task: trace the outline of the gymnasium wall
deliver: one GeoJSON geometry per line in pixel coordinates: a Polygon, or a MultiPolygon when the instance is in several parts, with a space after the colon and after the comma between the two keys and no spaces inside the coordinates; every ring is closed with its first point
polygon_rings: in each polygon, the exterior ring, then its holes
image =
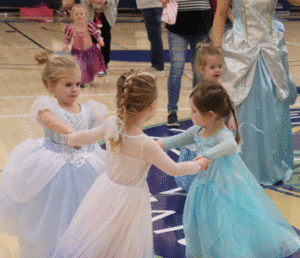
{"type": "MultiPolygon", "coordinates": [[[[0,0],[0,6],[11,7],[29,6],[33,6],[38,4],[41,2],[49,3],[54,4],[59,4],[60,0],[0,0]]],[[[119,0],[119,4],[118,7],[121,8],[125,8],[136,9],[136,1],[134,0],[119,0]]]]}

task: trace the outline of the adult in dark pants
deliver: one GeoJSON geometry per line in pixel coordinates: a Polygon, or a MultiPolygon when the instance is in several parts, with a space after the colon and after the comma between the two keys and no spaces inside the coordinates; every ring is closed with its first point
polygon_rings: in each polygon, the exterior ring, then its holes
{"type": "Polygon", "coordinates": [[[161,21],[162,11],[163,9],[161,3],[157,0],[136,0],[137,7],[141,12],[143,16],[144,21],[151,47],[150,51],[151,61],[151,67],[148,68],[149,71],[156,72],[164,72],[164,62],[163,45],[162,38],[161,21]]]}
{"type": "MultiPolygon", "coordinates": [[[[111,29],[114,25],[116,21],[117,15],[117,7],[119,0],[74,0],[62,0],[63,6],[69,6],[76,3],[80,3],[86,6],[89,14],[88,17],[88,21],[95,21],[97,25],[100,22],[102,26],[101,29],[102,36],[104,40],[104,47],[101,47],[101,51],[104,58],[105,63],[107,67],[110,60],[111,42],[111,29]]],[[[104,71],[100,71],[97,76],[104,76],[108,74],[108,68],[104,71]]]]}
{"type": "MultiPolygon", "coordinates": [[[[193,87],[195,87],[200,78],[197,72],[196,61],[197,49],[196,45],[207,38],[212,22],[212,12],[210,0],[178,0],[178,12],[176,22],[174,25],[166,25],[168,36],[170,60],[170,71],[168,81],[168,117],[167,126],[172,127],[178,127],[179,125],[177,116],[179,96],[180,96],[181,85],[181,81],[184,70],[185,63],[188,46],[190,46],[191,52],[191,61],[193,73],[193,87]]],[[[164,7],[168,1],[168,0],[159,0],[164,7]]]]}

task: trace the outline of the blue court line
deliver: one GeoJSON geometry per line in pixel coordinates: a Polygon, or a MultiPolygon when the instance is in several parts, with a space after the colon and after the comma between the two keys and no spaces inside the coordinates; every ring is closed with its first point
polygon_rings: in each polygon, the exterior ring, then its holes
{"type": "MultiPolygon", "coordinates": [[[[114,61],[118,61],[137,62],[151,62],[150,51],[151,50],[112,50],[110,56],[110,60],[114,61]]],[[[164,59],[165,63],[169,63],[170,62],[169,51],[170,50],[164,50],[164,59]]],[[[190,50],[188,50],[187,53],[186,58],[186,62],[190,62],[191,61],[191,57],[190,50]]]]}
{"type": "Polygon", "coordinates": [[[5,22],[5,24],[12,28],[20,34],[32,42],[36,45],[45,50],[51,53],[53,53],[47,49],[43,46],[37,42],[35,41],[31,38],[19,30],[15,27],[10,24],[11,23],[5,22]]]}
{"type": "Polygon", "coordinates": [[[272,190],[278,192],[288,195],[298,198],[300,198],[300,196],[293,193],[289,191],[289,192],[282,188],[274,186],[266,187],[264,186],[263,188],[272,190]]]}

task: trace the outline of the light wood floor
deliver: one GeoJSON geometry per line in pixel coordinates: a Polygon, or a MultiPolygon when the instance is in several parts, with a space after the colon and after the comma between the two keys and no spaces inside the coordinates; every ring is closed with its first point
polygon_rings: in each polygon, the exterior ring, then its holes
{"type": "MultiPolygon", "coordinates": [[[[66,23],[10,22],[0,22],[0,151],[0,171],[4,168],[7,158],[15,146],[28,138],[39,138],[43,136],[43,131],[30,118],[31,105],[37,96],[48,94],[42,83],[40,75],[41,67],[36,64],[33,55],[44,48],[53,51],[60,51],[64,40],[63,30],[66,23]]],[[[140,62],[127,62],[111,61],[109,65],[109,76],[96,79],[92,87],[82,90],[79,102],[85,102],[91,99],[101,102],[107,105],[110,114],[115,113],[115,103],[116,81],[119,75],[130,68],[138,68],[150,66],[150,63],[140,62]]],[[[148,50],[150,46],[143,23],[131,22],[124,22],[115,24],[112,30],[112,50],[148,50]]],[[[297,84],[300,85],[300,42],[299,31],[300,21],[283,21],[286,29],[285,36],[289,54],[290,70],[297,84]]],[[[280,210],[292,225],[300,229],[300,199],[268,190],[267,192],[280,210]]],[[[158,77],[159,92],[158,109],[157,115],[146,125],[153,125],[166,122],[167,114],[167,83],[169,67],[169,63],[166,63],[165,75],[158,77]]],[[[188,118],[190,113],[188,103],[188,97],[192,87],[191,72],[191,65],[186,63],[185,74],[182,80],[182,90],[179,105],[179,119],[188,118]]],[[[17,239],[3,234],[0,237],[0,258],[18,257],[17,239]]],[[[164,48],[168,50],[168,43],[165,29],[163,29],[164,48]]],[[[300,106],[299,99],[295,106],[300,106]]]]}

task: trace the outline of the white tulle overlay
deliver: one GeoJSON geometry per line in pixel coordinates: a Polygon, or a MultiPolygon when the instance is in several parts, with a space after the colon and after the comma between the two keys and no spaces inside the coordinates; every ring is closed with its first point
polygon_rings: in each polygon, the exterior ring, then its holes
{"type": "Polygon", "coordinates": [[[68,143],[72,145],[79,145],[90,144],[100,139],[105,139],[107,148],[107,171],[96,180],[79,207],[68,229],[55,248],[52,253],[52,257],[58,257],[121,258],[153,258],[153,251],[152,226],[150,200],[150,195],[146,179],[151,164],[172,175],[195,174],[200,167],[195,162],[175,163],[158,145],[152,138],[143,134],[132,136],[124,134],[124,146],[120,154],[116,154],[111,150],[109,138],[117,130],[116,117],[111,117],[103,122],[100,126],[88,131],[79,132],[71,136],[68,143]]]}

